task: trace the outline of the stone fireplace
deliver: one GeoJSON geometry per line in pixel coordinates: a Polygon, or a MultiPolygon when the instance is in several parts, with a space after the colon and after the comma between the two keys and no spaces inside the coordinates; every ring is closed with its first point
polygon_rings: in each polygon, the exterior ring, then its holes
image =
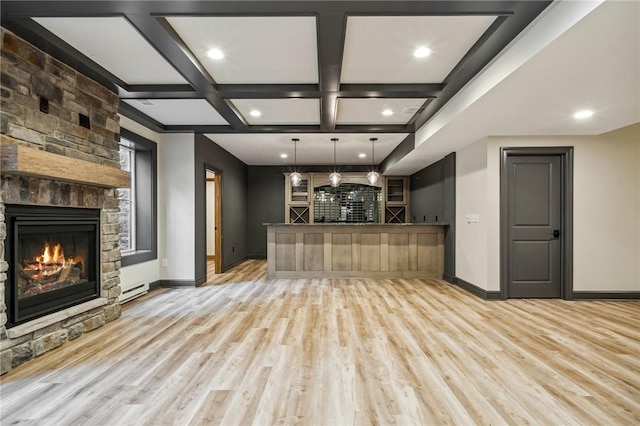
{"type": "Polygon", "coordinates": [[[117,188],[128,185],[128,173],[121,171],[119,164],[119,126],[117,94],[93,81],[2,28],[0,139],[0,374],[5,373],[25,362],[118,318],[120,314],[120,260],[117,188]]]}

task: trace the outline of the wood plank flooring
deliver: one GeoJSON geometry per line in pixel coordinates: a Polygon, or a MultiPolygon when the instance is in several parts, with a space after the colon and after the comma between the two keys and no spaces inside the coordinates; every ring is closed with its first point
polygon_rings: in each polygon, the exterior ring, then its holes
{"type": "Polygon", "coordinates": [[[265,261],[249,261],[201,288],[159,290],[124,306],[122,318],[14,370],[0,379],[0,423],[44,425],[250,425],[293,424],[318,425],[413,424],[425,425],[522,424],[567,425],[640,425],[640,303],[607,301],[515,300],[487,302],[438,280],[264,279],[265,261]]]}

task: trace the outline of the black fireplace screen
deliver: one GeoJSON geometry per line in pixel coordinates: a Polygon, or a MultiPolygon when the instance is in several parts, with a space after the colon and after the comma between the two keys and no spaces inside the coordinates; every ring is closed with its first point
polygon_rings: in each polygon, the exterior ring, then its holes
{"type": "Polygon", "coordinates": [[[77,226],[70,232],[54,232],[55,227],[49,226],[44,227],[36,226],[25,226],[18,241],[16,254],[17,258],[17,299],[24,299],[67,287],[88,282],[94,279],[91,275],[91,269],[87,263],[92,262],[89,244],[92,239],[94,230],[90,225],[77,226]]]}
{"type": "Polygon", "coordinates": [[[99,297],[99,210],[25,206],[7,206],[6,212],[8,249],[6,253],[9,263],[8,279],[5,283],[5,296],[8,312],[8,326],[16,325],[71,306],[99,297]]]}

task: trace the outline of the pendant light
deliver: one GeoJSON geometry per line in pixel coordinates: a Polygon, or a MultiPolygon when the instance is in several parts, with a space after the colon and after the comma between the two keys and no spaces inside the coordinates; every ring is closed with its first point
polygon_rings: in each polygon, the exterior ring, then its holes
{"type": "Polygon", "coordinates": [[[290,180],[293,187],[295,187],[299,186],[302,181],[302,177],[300,173],[296,170],[297,162],[297,142],[299,142],[299,138],[293,138],[292,140],[294,143],[294,170],[290,175],[290,180]]]}
{"type": "Polygon", "coordinates": [[[333,158],[334,160],[334,170],[329,176],[329,180],[332,187],[336,187],[339,186],[341,179],[341,175],[337,172],[336,165],[336,143],[338,140],[338,138],[332,138],[331,141],[333,142],[334,154],[333,158]]]}
{"type": "Polygon", "coordinates": [[[376,169],[374,153],[374,144],[377,140],[377,138],[370,138],[372,150],[372,168],[373,170],[368,173],[367,176],[367,180],[370,185],[373,186],[378,182],[380,176],[376,169]]]}

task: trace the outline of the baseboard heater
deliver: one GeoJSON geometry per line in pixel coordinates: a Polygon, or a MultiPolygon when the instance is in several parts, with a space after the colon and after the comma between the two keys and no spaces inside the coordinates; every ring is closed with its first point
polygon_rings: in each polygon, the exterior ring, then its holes
{"type": "Polygon", "coordinates": [[[120,303],[123,303],[131,300],[135,298],[143,295],[147,293],[149,289],[149,282],[140,283],[136,283],[127,287],[122,289],[122,292],[118,299],[120,303]]]}

